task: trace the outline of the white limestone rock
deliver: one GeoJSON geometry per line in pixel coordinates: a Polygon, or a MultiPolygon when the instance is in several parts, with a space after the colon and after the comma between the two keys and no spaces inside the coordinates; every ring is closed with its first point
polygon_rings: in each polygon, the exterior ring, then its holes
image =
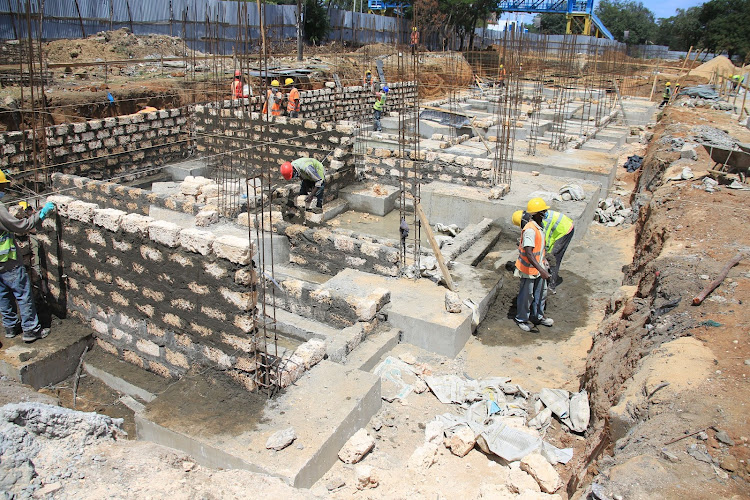
{"type": "Polygon", "coordinates": [[[523,458],[520,464],[522,470],[526,472],[534,478],[542,490],[547,493],[553,493],[563,485],[562,481],[559,475],[552,465],[539,453],[532,453],[523,458]]]}
{"type": "Polygon", "coordinates": [[[68,204],[66,213],[70,219],[88,223],[92,223],[95,210],[99,208],[97,204],[85,202],[77,200],[68,204]]]}
{"type": "Polygon", "coordinates": [[[150,239],[155,242],[173,248],[177,247],[180,243],[180,233],[182,228],[176,224],[171,222],[159,220],[155,220],[148,224],[148,234],[150,239]]]}
{"type": "Polygon", "coordinates": [[[433,443],[424,443],[413,452],[407,463],[407,468],[418,470],[425,470],[432,466],[437,460],[437,456],[438,446],[433,443]]]}
{"type": "Polygon", "coordinates": [[[94,224],[112,232],[117,232],[120,228],[120,223],[122,219],[126,214],[126,212],[120,210],[109,208],[97,209],[94,212],[94,216],[93,220],[94,224]]]}
{"type": "Polygon", "coordinates": [[[205,209],[198,212],[195,216],[195,225],[199,227],[204,227],[208,226],[212,224],[218,223],[219,219],[219,215],[218,211],[209,209],[205,209]]]}
{"type": "Polygon", "coordinates": [[[473,430],[467,425],[466,425],[453,432],[451,436],[446,439],[445,444],[453,454],[459,457],[463,457],[471,451],[476,443],[476,436],[473,430]]]}
{"type": "Polygon", "coordinates": [[[192,228],[181,230],[180,235],[180,243],[183,248],[188,251],[198,253],[205,256],[211,253],[213,243],[215,239],[215,235],[210,232],[192,228]]]}
{"type": "Polygon", "coordinates": [[[340,451],[338,455],[341,460],[345,463],[352,464],[359,462],[375,445],[375,440],[369,435],[365,429],[360,429],[350,438],[340,451]]]}
{"type": "Polygon", "coordinates": [[[138,214],[132,213],[124,216],[123,217],[120,224],[122,229],[127,233],[138,234],[142,236],[148,236],[148,225],[155,220],[153,218],[138,214]]]}
{"type": "Polygon", "coordinates": [[[435,420],[428,423],[425,427],[425,442],[432,443],[436,445],[442,444],[444,439],[444,423],[438,420],[435,420]]]}
{"type": "Polygon", "coordinates": [[[459,295],[455,292],[451,291],[445,291],[445,308],[447,312],[452,313],[460,313],[462,310],[462,302],[459,295]]]}
{"type": "Polygon", "coordinates": [[[213,244],[213,250],[217,256],[241,265],[246,265],[250,263],[251,257],[251,245],[248,239],[230,235],[224,235],[216,238],[213,244]]]}
{"type": "Polygon", "coordinates": [[[56,207],[57,211],[59,215],[64,217],[68,217],[67,209],[69,204],[75,200],[75,198],[69,196],[59,195],[52,195],[47,197],[46,201],[54,203],[56,207]]]}
{"type": "Polygon", "coordinates": [[[312,339],[300,345],[295,351],[295,355],[301,359],[301,363],[305,370],[307,370],[318,363],[324,358],[326,351],[326,346],[324,341],[320,339],[312,339]]]}
{"type": "Polygon", "coordinates": [[[355,483],[358,490],[362,490],[368,488],[376,488],[379,484],[379,480],[372,466],[362,464],[358,464],[355,468],[355,483]]]}
{"type": "Polygon", "coordinates": [[[297,437],[294,428],[291,427],[283,430],[278,431],[269,437],[266,444],[266,448],[275,450],[279,451],[285,448],[291,444],[297,437]]]}

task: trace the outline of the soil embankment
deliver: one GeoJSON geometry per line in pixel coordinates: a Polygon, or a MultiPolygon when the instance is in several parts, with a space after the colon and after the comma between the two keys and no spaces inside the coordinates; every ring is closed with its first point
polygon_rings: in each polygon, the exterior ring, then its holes
{"type": "Polygon", "coordinates": [[[705,181],[713,163],[702,146],[696,146],[694,159],[682,152],[685,144],[694,144],[700,139],[748,141],[749,133],[726,114],[716,111],[681,111],[675,107],[666,112],[655,132],[631,201],[634,208],[639,207],[633,263],[626,269],[625,284],[636,286],[633,296],[613,296],[606,317],[595,335],[586,365],[585,386],[591,397],[593,424],[587,436],[587,454],[579,461],[579,470],[567,487],[571,495],[584,484],[599,498],[677,498],[726,498],[747,494],[749,476],[747,439],[750,434],[744,402],[750,400],[750,387],[746,378],[750,362],[749,328],[745,305],[750,298],[750,248],[742,230],[750,212],[750,193],[705,181]],[[738,252],[746,256],[700,307],[691,305],[692,300],[738,252]],[[686,166],[693,170],[693,179],[674,180],[686,166]],[[709,122],[723,130],[696,125],[709,122]]]}

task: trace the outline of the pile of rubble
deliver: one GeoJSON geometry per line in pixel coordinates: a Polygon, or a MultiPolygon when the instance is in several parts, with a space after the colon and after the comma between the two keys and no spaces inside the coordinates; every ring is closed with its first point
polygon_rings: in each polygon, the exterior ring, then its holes
{"type": "MultiPolygon", "coordinates": [[[[572,394],[562,389],[543,389],[537,394],[530,393],[506,377],[494,377],[481,380],[469,379],[455,375],[434,376],[430,367],[419,363],[411,356],[403,356],[399,358],[387,357],[373,372],[381,378],[383,399],[390,402],[398,400],[403,401],[412,393],[424,393],[429,389],[441,403],[450,406],[450,411],[437,416],[424,424],[425,434],[423,444],[416,449],[407,461],[407,468],[417,471],[428,469],[437,461],[439,448],[445,446],[454,456],[463,457],[476,447],[486,454],[498,456],[506,466],[502,471],[509,481],[502,484],[496,484],[494,494],[525,493],[527,489],[536,494],[535,498],[561,498],[553,493],[564,485],[554,466],[567,463],[573,456],[573,448],[560,449],[544,440],[552,418],[556,418],[572,432],[583,433],[588,427],[590,415],[588,396],[585,391],[572,394]]],[[[348,441],[339,454],[339,458],[345,463],[356,464],[375,446],[375,440],[362,428],[348,441]]],[[[372,488],[378,486],[378,480],[371,467],[357,466],[357,489],[372,488]]],[[[373,421],[373,429],[377,432],[381,424],[373,421]]]]}
{"type": "Polygon", "coordinates": [[[600,199],[594,215],[594,220],[599,223],[604,224],[609,227],[617,226],[623,224],[633,222],[634,213],[631,207],[626,207],[620,198],[608,198],[604,199],[600,199]]]}

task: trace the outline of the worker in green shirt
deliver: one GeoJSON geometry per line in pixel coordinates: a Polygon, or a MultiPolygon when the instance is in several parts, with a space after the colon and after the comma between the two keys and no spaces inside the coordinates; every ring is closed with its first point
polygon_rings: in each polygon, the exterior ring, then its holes
{"type": "Polygon", "coordinates": [[[388,86],[383,86],[382,91],[376,92],[376,100],[373,106],[374,114],[374,125],[375,131],[381,132],[382,130],[380,121],[383,109],[385,105],[386,99],[386,95],[389,91],[388,86]]]}

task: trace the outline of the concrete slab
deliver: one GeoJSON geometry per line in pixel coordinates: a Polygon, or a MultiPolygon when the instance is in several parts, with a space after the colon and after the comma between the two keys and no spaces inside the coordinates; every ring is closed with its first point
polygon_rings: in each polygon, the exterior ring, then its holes
{"type": "Polygon", "coordinates": [[[517,172],[526,172],[537,171],[552,176],[577,179],[601,183],[606,189],[610,188],[615,177],[617,165],[617,155],[610,153],[573,149],[562,151],[551,149],[540,140],[534,156],[528,155],[526,148],[516,147],[513,160],[513,172],[514,180],[517,172]]]}
{"type": "Polygon", "coordinates": [[[135,417],[138,437],[186,452],[202,465],[217,468],[239,468],[277,476],[294,487],[309,488],[338,460],[337,454],[348,439],[368,422],[381,406],[380,379],[372,374],[324,360],[310,370],[280,395],[270,400],[261,395],[237,392],[227,394],[227,388],[232,382],[219,373],[208,376],[186,377],[170,386],[135,417]],[[292,427],[297,437],[293,444],[280,451],[266,450],[266,441],[273,433],[292,427]],[[214,409],[217,405],[222,405],[221,417],[214,409]]]}
{"type": "Polygon", "coordinates": [[[379,216],[384,216],[394,209],[399,196],[399,188],[382,184],[368,183],[348,186],[340,191],[339,196],[347,202],[350,209],[379,216]]]}
{"type": "Polygon", "coordinates": [[[461,156],[466,156],[478,158],[487,158],[490,153],[488,152],[486,147],[480,142],[475,143],[464,143],[452,146],[444,150],[445,153],[461,156]]]}
{"type": "Polygon", "coordinates": [[[164,170],[172,176],[172,181],[184,181],[187,176],[205,176],[208,171],[208,165],[205,159],[195,159],[164,166],[164,170]]]}
{"type": "Polygon", "coordinates": [[[317,338],[323,340],[336,337],[340,330],[310,319],[292,313],[276,307],[275,315],[276,321],[275,330],[286,335],[305,341],[317,338]]]}
{"type": "MultiPolygon", "coordinates": [[[[334,218],[349,209],[349,206],[347,201],[343,199],[336,199],[331,202],[323,204],[323,211],[321,214],[317,214],[310,212],[305,212],[305,219],[317,225],[334,218]]],[[[288,255],[287,258],[284,262],[288,262],[288,255]]]]}
{"type": "Polygon", "coordinates": [[[582,237],[589,227],[598,201],[605,191],[600,183],[542,174],[537,176],[524,172],[514,172],[511,190],[506,196],[499,200],[489,199],[489,189],[454,185],[440,182],[434,182],[421,188],[421,204],[429,220],[449,224],[456,224],[462,227],[477,223],[484,218],[493,219],[500,228],[506,231],[516,231],[511,223],[512,212],[524,208],[534,192],[543,191],[557,193],[564,184],[573,183],[582,187],[586,196],[584,201],[550,201],[551,207],[566,214],[573,219],[576,226],[576,239],[582,237]]]}
{"type": "Polygon", "coordinates": [[[2,338],[2,348],[0,352],[0,374],[38,389],[62,381],[74,373],[80,361],[81,356],[85,349],[93,343],[93,331],[86,327],[74,321],[67,321],[60,327],[54,324],[49,337],[28,344],[24,343],[20,334],[12,339],[2,338]]]}
{"type": "Polygon", "coordinates": [[[391,328],[382,331],[378,331],[372,334],[363,342],[346,358],[345,364],[363,371],[369,371],[373,370],[386,354],[390,352],[399,342],[401,335],[401,331],[396,328],[391,328]]]}
{"type": "MultiPolygon", "coordinates": [[[[347,268],[328,282],[336,280],[343,286],[356,286],[363,289],[385,288],[391,291],[390,303],[383,308],[388,320],[388,324],[402,331],[402,341],[416,345],[427,350],[454,358],[461,351],[476,325],[472,323],[472,311],[465,306],[461,313],[452,314],[445,311],[445,293],[447,289],[427,279],[414,280],[403,278],[394,278],[370,274],[347,268]]],[[[501,282],[497,273],[466,266],[456,263],[450,273],[462,298],[471,298],[479,307],[477,322],[481,322],[488,306],[496,295],[501,282]]]]}
{"type": "Polygon", "coordinates": [[[87,373],[100,380],[114,390],[145,402],[153,401],[158,393],[162,391],[168,380],[120,359],[100,349],[95,349],[86,355],[83,366],[87,373]]]}

